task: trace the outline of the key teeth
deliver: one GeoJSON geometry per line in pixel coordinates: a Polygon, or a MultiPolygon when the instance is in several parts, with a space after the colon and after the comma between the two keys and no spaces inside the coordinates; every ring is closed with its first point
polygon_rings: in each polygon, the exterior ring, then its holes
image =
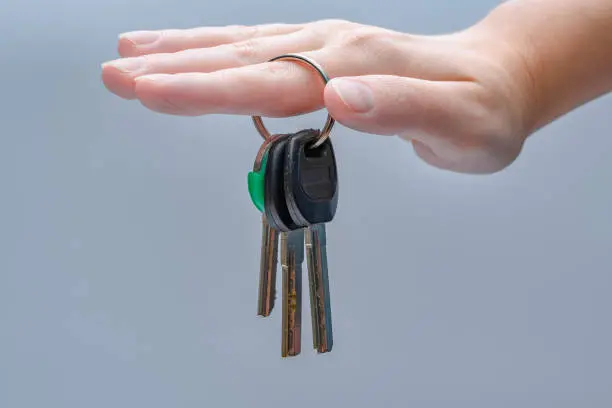
{"type": "Polygon", "coordinates": [[[326,239],[325,226],[322,224],[309,227],[306,241],[311,300],[312,323],[313,329],[313,347],[318,354],[323,354],[331,351],[333,343],[332,330],[332,320],[330,302],[330,297],[328,279],[326,247],[326,239]]]}
{"type": "Polygon", "coordinates": [[[282,340],[281,355],[284,357],[293,357],[299,355],[301,350],[301,327],[302,275],[301,260],[304,249],[304,244],[303,231],[297,230],[298,231],[283,232],[280,237],[282,276],[282,340]]]}
{"type": "Polygon", "coordinates": [[[261,219],[262,225],[262,241],[260,267],[259,289],[258,300],[258,311],[257,315],[265,318],[271,315],[275,305],[275,300],[274,295],[276,292],[276,277],[278,261],[278,233],[270,227],[264,215],[263,214],[261,219]]]}

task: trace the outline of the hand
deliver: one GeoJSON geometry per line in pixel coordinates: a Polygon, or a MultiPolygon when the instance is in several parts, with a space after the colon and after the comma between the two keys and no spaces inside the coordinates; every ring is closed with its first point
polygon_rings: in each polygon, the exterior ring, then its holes
{"type": "Polygon", "coordinates": [[[459,172],[474,173],[490,173],[506,168],[518,155],[530,129],[529,104],[529,77],[517,51],[503,41],[495,40],[477,27],[455,34],[439,36],[417,36],[345,21],[328,20],[304,24],[278,24],[255,26],[208,27],[185,30],[143,31],[124,34],[119,38],[119,53],[123,58],[103,64],[102,75],[106,88],[125,99],[137,99],[151,110],[174,115],[199,115],[216,113],[284,117],[310,112],[325,107],[338,122],[356,130],[381,135],[396,135],[411,142],[417,155],[433,166],[459,172]],[[309,69],[290,61],[265,62],[271,58],[286,53],[301,53],[319,63],[332,79],[323,91],[320,77],[309,69]]]}

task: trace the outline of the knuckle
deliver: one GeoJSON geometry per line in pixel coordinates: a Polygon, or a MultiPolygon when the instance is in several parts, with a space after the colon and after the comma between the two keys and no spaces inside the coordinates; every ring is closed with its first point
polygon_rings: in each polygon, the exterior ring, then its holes
{"type": "Polygon", "coordinates": [[[277,35],[286,33],[287,30],[293,26],[299,29],[301,25],[297,24],[294,25],[283,23],[273,23],[262,26],[260,31],[256,34],[262,34],[262,30],[267,35],[277,35]]]}
{"type": "Polygon", "coordinates": [[[249,26],[244,28],[244,29],[247,33],[247,36],[250,37],[256,37],[260,36],[262,29],[262,27],[258,25],[252,25],[254,26],[249,26]]]}
{"type": "Polygon", "coordinates": [[[335,41],[338,45],[355,48],[372,48],[384,41],[385,31],[372,27],[361,27],[340,33],[335,41]]]}
{"type": "Polygon", "coordinates": [[[160,57],[155,54],[145,54],[134,58],[134,61],[139,63],[141,67],[146,67],[148,70],[152,66],[158,65],[156,63],[156,59],[160,59],[158,58],[160,57]]]}
{"type": "Polygon", "coordinates": [[[234,43],[227,45],[230,47],[233,54],[238,60],[240,62],[244,64],[248,64],[253,63],[256,59],[259,53],[259,43],[255,40],[250,39],[243,41],[234,43]]]}
{"type": "Polygon", "coordinates": [[[232,43],[239,42],[247,38],[252,38],[257,34],[259,30],[256,26],[252,26],[237,24],[233,24],[222,27],[224,28],[224,36],[227,40],[227,41],[232,43]]]}
{"type": "Polygon", "coordinates": [[[295,66],[289,62],[283,61],[277,61],[273,63],[268,63],[261,66],[261,68],[265,74],[276,77],[283,78],[290,77],[292,70],[295,70],[295,66]]]}
{"type": "Polygon", "coordinates": [[[157,43],[162,43],[166,41],[171,37],[180,35],[180,34],[179,30],[173,29],[161,29],[163,30],[158,30],[157,33],[159,36],[159,40],[158,38],[157,43]]]}
{"type": "Polygon", "coordinates": [[[252,26],[245,25],[241,24],[233,24],[229,25],[226,25],[224,28],[227,30],[234,30],[232,31],[241,30],[248,30],[252,28],[252,26]]]}
{"type": "Polygon", "coordinates": [[[335,28],[351,26],[357,24],[350,21],[342,19],[325,19],[317,22],[316,24],[323,27],[330,28],[335,28]]]}
{"type": "Polygon", "coordinates": [[[313,34],[317,37],[323,39],[334,38],[340,32],[344,32],[353,28],[360,25],[346,20],[336,19],[326,19],[325,20],[321,20],[308,24],[305,29],[313,34]]]}

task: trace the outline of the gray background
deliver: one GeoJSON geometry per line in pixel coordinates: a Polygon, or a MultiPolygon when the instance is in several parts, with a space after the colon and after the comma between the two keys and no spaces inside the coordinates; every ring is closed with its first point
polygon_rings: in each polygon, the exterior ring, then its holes
{"type": "MultiPolygon", "coordinates": [[[[297,22],[336,17],[417,33],[441,33],[463,28],[481,18],[498,1],[260,0],[225,0],[221,2],[182,0],[33,1],[3,0],[0,9],[1,28],[0,170],[0,408],[217,407],[556,407],[609,407],[612,403],[611,267],[612,143],[609,130],[612,99],[608,96],[586,106],[547,127],[530,140],[519,160],[506,171],[490,176],[466,176],[440,171],[423,164],[403,141],[352,132],[339,126],[333,135],[340,163],[341,195],[337,218],[329,228],[329,260],[336,343],[332,354],[317,357],[308,347],[298,359],[280,359],[280,313],[265,321],[255,317],[260,223],[246,191],[246,176],[260,141],[248,117],[219,116],[183,118],[160,115],[109,94],[101,84],[99,63],[116,57],[116,35],[128,30],[274,22],[297,22]]],[[[269,126],[285,130],[311,125],[324,116],[320,113],[272,122],[269,126]]],[[[303,339],[307,346],[312,335],[307,324],[303,339]]]]}

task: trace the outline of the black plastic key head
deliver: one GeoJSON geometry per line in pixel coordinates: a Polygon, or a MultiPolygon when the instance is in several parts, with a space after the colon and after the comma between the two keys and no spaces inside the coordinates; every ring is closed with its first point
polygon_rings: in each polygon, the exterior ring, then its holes
{"type": "Polygon", "coordinates": [[[299,132],[290,137],[286,148],[285,169],[285,197],[291,217],[297,225],[305,226],[329,222],[334,218],[338,200],[338,181],[336,161],[332,144],[329,139],[317,147],[311,147],[320,135],[319,131],[310,129],[299,132]]]}
{"type": "Polygon", "coordinates": [[[271,143],[268,153],[267,162],[264,178],[264,213],[269,225],[276,230],[282,232],[286,232],[300,228],[294,222],[290,214],[285,201],[284,178],[284,164],[287,144],[291,135],[286,135],[271,143]]]}

